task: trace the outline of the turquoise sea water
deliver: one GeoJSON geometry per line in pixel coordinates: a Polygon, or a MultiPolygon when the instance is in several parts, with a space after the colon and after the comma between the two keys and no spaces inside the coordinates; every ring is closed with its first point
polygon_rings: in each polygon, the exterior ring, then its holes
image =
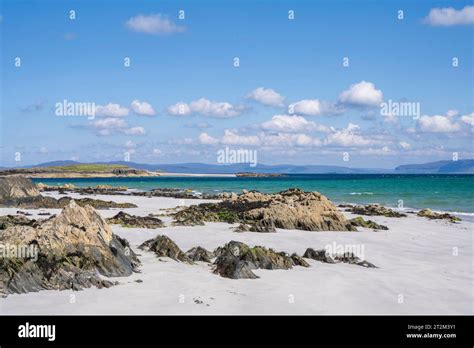
{"type": "Polygon", "coordinates": [[[275,192],[294,187],[309,191],[319,191],[336,203],[358,203],[362,204],[377,203],[394,207],[398,206],[399,200],[403,200],[403,207],[418,209],[428,207],[435,210],[463,213],[474,215],[474,175],[405,175],[379,174],[375,175],[357,174],[314,174],[310,175],[291,175],[283,177],[262,178],[212,177],[155,177],[121,178],[35,179],[34,182],[42,182],[52,185],[71,183],[79,187],[107,184],[115,186],[126,186],[131,189],[148,190],[155,188],[184,188],[204,193],[231,192],[240,192],[244,189],[265,192],[275,192]]]}

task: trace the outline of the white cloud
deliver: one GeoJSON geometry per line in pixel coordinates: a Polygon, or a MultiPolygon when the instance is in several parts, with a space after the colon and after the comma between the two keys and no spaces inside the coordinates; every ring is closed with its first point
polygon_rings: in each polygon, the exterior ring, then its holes
{"type": "Polygon", "coordinates": [[[43,154],[47,154],[48,152],[48,151],[47,147],[41,147],[39,150],[40,153],[43,154]]]}
{"type": "Polygon", "coordinates": [[[294,146],[303,147],[316,147],[321,145],[320,139],[312,137],[308,135],[304,134],[291,134],[287,133],[267,134],[261,133],[260,135],[261,141],[264,146],[271,147],[276,147],[280,148],[282,147],[289,148],[294,146]]]}
{"type": "Polygon", "coordinates": [[[131,18],[126,22],[126,26],[130,29],[136,32],[148,34],[153,35],[163,35],[175,33],[179,33],[185,31],[185,27],[177,25],[165,16],[158,13],[159,14],[143,15],[141,14],[137,16],[131,18]]]}
{"type": "Polygon", "coordinates": [[[141,102],[138,100],[134,100],[131,104],[132,109],[136,114],[140,115],[149,116],[153,116],[156,114],[154,109],[153,108],[150,103],[145,102],[141,102]]]}
{"type": "Polygon", "coordinates": [[[450,117],[446,116],[438,115],[430,116],[424,115],[418,119],[417,124],[419,128],[422,132],[435,133],[450,133],[459,131],[461,127],[458,123],[453,122],[450,117]]]}
{"type": "Polygon", "coordinates": [[[458,110],[450,109],[452,110],[448,110],[446,114],[447,117],[453,117],[458,115],[459,113],[459,111],[458,110]]]}
{"type": "Polygon", "coordinates": [[[461,116],[461,121],[471,126],[474,126],[474,112],[469,114],[461,116]]]}
{"type": "Polygon", "coordinates": [[[334,114],[342,112],[342,108],[339,108],[335,105],[327,102],[321,101],[318,99],[306,99],[290,104],[288,109],[291,110],[291,113],[300,114],[308,116],[317,116],[327,114],[334,114]]]}
{"type": "Polygon", "coordinates": [[[175,104],[170,106],[167,108],[167,112],[172,115],[179,116],[184,116],[188,115],[192,113],[192,111],[190,107],[187,103],[181,102],[175,104]]]}
{"type": "Polygon", "coordinates": [[[267,89],[263,87],[259,87],[247,95],[247,98],[254,100],[264,105],[269,106],[281,107],[284,106],[284,100],[285,98],[275,91],[269,88],[267,89]]]}
{"type": "Polygon", "coordinates": [[[206,133],[201,133],[198,139],[201,144],[209,145],[216,144],[220,141],[219,140],[210,136],[206,133]]]}
{"type": "Polygon", "coordinates": [[[260,140],[258,136],[251,136],[253,135],[248,136],[240,135],[237,133],[230,130],[225,130],[223,136],[220,141],[222,144],[229,145],[258,145],[260,144],[260,140]]]}
{"type": "Polygon", "coordinates": [[[383,146],[382,148],[373,148],[363,149],[358,152],[362,155],[370,155],[383,156],[394,155],[397,153],[391,149],[387,146],[383,146]]]}
{"type": "Polygon", "coordinates": [[[228,118],[237,116],[241,114],[242,108],[233,105],[227,102],[218,102],[207,100],[209,99],[201,98],[188,104],[180,102],[167,108],[168,114],[180,116],[179,115],[185,116],[194,113],[200,114],[205,116],[223,118],[228,118]]]}
{"type": "Polygon", "coordinates": [[[323,125],[316,124],[315,122],[307,121],[303,116],[274,115],[271,120],[266,122],[262,123],[261,128],[265,130],[275,131],[280,132],[307,132],[311,131],[328,132],[330,131],[328,127],[323,125]]]}
{"type": "Polygon", "coordinates": [[[360,127],[357,125],[349,123],[347,127],[343,129],[339,130],[334,130],[333,133],[329,134],[325,140],[325,145],[333,145],[346,147],[355,146],[363,146],[372,145],[378,142],[370,139],[367,139],[360,135],[355,133],[360,127]]]}
{"type": "Polygon", "coordinates": [[[153,149],[153,154],[157,156],[160,156],[164,153],[159,149],[155,149],[157,148],[153,149]]]}
{"type": "Polygon", "coordinates": [[[465,6],[462,10],[457,10],[451,7],[445,8],[435,8],[431,9],[428,15],[424,20],[428,24],[434,26],[445,26],[466,25],[470,25],[474,24],[474,6],[465,6]]]}
{"type": "Polygon", "coordinates": [[[381,90],[376,89],[373,83],[364,81],[362,81],[356,84],[352,84],[349,89],[342,92],[339,97],[339,101],[344,104],[352,105],[357,106],[378,106],[383,100],[383,94],[381,90]]]}
{"type": "Polygon", "coordinates": [[[137,146],[136,145],[133,141],[129,140],[125,143],[125,147],[129,148],[133,148],[137,146]]]}
{"type": "Polygon", "coordinates": [[[126,129],[124,129],[123,132],[124,134],[138,136],[147,134],[146,133],[144,127],[138,126],[134,127],[133,127],[126,129]]]}
{"type": "Polygon", "coordinates": [[[119,104],[109,103],[103,106],[99,105],[95,105],[95,113],[97,116],[114,117],[124,117],[128,115],[129,113],[129,109],[125,107],[120,106],[119,104]]]}
{"type": "Polygon", "coordinates": [[[402,149],[407,150],[411,148],[411,145],[408,143],[404,141],[400,141],[399,144],[399,145],[402,149]]]}
{"type": "Polygon", "coordinates": [[[144,135],[146,130],[142,127],[133,127],[129,128],[128,124],[123,119],[117,118],[104,118],[106,119],[101,119],[94,121],[91,125],[91,127],[97,130],[98,134],[102,136],[106,136],[110,135],[115,132],[122,133],[128,135],[144,135]]]}

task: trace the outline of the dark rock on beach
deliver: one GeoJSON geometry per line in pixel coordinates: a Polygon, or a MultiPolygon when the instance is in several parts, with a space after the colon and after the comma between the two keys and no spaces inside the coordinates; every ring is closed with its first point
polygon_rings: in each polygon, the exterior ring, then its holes
{"type": "Polygon", "coordinates": [[[243,243],[235,241],[231,241],[222,247],[217,248],[213,253],[218,257],[214,263],[214,273],[221,275],[223,277],[235,279],[244,278],[248,278],[253,279],[258,277],[250,270],[257,269],[266,269],[270,270],[281,269],[290,269],[294,266],[300,266],[309,267],[307,263],[295,254],[291,256],[284,252],[276,252],[271,249],[259,246],[251,247],[243,243]]]}
{"type": "Polygon", "coordinates": [[[347,252],[339,254],[331,255],[328,251],[323,249],[321,250],[315,250],[311,248],[308,248],[303,255],[303,257],[308,258],[325,263],[333,264],[342,262],[345,263],[353,264],[369,268],[377,268],[375,265],[367,261],[361,259],[351,252],[347,252]]]}
{"type": "Polygon", "coordinates": [[[168,257],[176,261],[180,261],[186,263],[192,264],[193,262],[176,244],[175,242],[168,237],[164,235],[159,235],[154,238],[146,241],[139,246],[139,249],[150,251],[155,253],[157,257],[168,257]]]}
{"type": "Polygon", "coordinates": [[[204,262],[211,263],[211,260],[215,257],[214,253],[209,251],[199,246],[198,247],[194,247],[186,252],[186,256],[193,261],[200,261],[204,262]]]}
{"type": "Polygon", "coordinates": [[[351,207],[348,211],[352,212],[354,214],[372,216],[378,216],[393,217],[397,218],[401,217],[405,217],[408,215],[401,213],[397,212],[393,210],[377,204],[369,204],[371,205],[361,206],[355,206],[351,207]]]}
{"type": "Polygon", "coordinates": [[[138,216],[132,215],[121,211],[112,217],[107,219],[108,224],[117,224],[123,227],[138,228],[152,228],[150,229],[165,227],[163,221],[158,218],[151,216],[138,216]]]}
{"type": "Polygon", "coordinates": [[[349,220],[352,225],[356,227],[362,227],[377,230],[388,230],[388,227],[384,225],[379,224],[371,220],[365,220],[361,217],[357,217],[349,220]]]}
{"type": "Polygon", "coordinates": [[[438,213],[434,212],[430,209],[426,208],[421,210],[416,214],[421,217],[425,217],[429,219],[444,219],[454,223],[461,221],[461,219],[455,216],[448,213],[438,213]]]}

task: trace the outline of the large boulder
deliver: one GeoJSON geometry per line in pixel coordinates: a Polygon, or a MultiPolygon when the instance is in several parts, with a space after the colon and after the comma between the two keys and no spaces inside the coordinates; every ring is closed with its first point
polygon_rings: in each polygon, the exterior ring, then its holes
{"type": "Polygon", "coordinates": [[[361,266],[368,268],[378,268],[375,265],[365,260],[362,260],[356,255],[352,252],[345,252],[338,254],[332,254],[325,249],[319,250],[315,250],[311,248],[308,248],[303,255],[303,257],[312,259],[320,262],[333,264],[342,262],[345,263],[353,264],[361,266]]]}
{"type": "Polygon", "coordinates": [[[214,253],[209,251],[206,249],[202,247],[198,246],[199,247],[194,247],[187,251],[186,254],[192,261],[200,261],[204,262],[211,263],[211,260],[215,257],[214,253]]]}
{"type": "Polygon", "coordinates": [[[218,203],[205,203],[188,207],[181,210],[174,215],[176,225],[203,225],[204,221],[215,222],[239,223],[250,225],[249,231],[263,232],[272,232],[276,228],[315,231],[352,231],[356,230],[332,202],[323,195],[317,192],[307,192],[297,189],[290,189],[276,194],[266,194],[254,191],[245,192],[240,195],[231,196],[218,203]]]}
{"type": "Polygon", "coordinates": [[[42,222],[37,222],[37,226],[19,225],[9,227],[0,234],[0,243],[4,248],[17,249],[34,246],[36,253],[25,257],[17,254],[13,256],[0,258],[0,293],[4,294],[13,293],[22,293],[47,289],[54,289],[58,290],[69,289],[77,290],[91,286],[104,287],[112,285],[110,281],[104,279],[100,276],[113,277],[127,276],[138,270],[140,262],[129,246],[127,241],[113,234],[111,229],[100,215],[90,206],[82,207],[71,201],[58,216],[53,217],[42,222]]]}

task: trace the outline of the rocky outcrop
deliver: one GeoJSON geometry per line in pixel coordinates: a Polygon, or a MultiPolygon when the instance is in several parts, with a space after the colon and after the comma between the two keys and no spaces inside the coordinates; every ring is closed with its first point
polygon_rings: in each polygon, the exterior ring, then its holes
{"type": "Polygon", "coordinates": [[[429,219],[445,219],[453,223],[455,223],[461,221],[461,219],[455,216],[448,213],[438,213],[434,212],[430,209],[426,208],[421,210],[416,214],[421,217],[425,217],[429,219]]]}
{"type": "Polygon", "coordinates": [[[123,227],[134,228],[152,228],[150,229],[165,227],[163,221],[158,218],[150,216],[140,216],[132,215],[121,211],[112,217],[107,219],[108,224],[117,224],[123,227]]]}
{"type": "Polygon", "coordinates": [[[218,274],[223,277],[235,279],[244,278],[252,279],[259,278],[251,271],[254,269],[266,269],[270,270],[281,269],[290,269],[295,265],[307,267],[310,266],[295,254],[291,256],[284,252],[276,252],[271,249],[259,246],[251,247],[243,243],[235,241],[231,241],[222,247],[217,248],[214,253],[217,257],[214,263],[214,273],[218,274]]]}
{"type": "Polygon", "coordinates": [[[127,276],[138,270],[139,261],[134,253],[130,248],[127,241],[115,235],[102,217],[90,206],[81,207],[72,200],[59,215],[43,221],[38,221],[36,226],[20,225],[9,227],[0,234],[0,244],[6,248],[15,249],[29,247],[34,247],[35,253],[25,258],[17,252],[15,256],[5,257],[0,258],[0,293],[4,295],[11,293],[23,293],[48,289],[62,290],[67,289],[77,290],[93,286],[99,287],[107,287],[113,285],[111,281],[105,280],[100,276],[113,277],[127,276]]]}
{"type": "Polygon", "coordinates": [[[123,195],[129,189],[125,186],[98,185],[94,187],[76,187],[75,185],[66,183],[67,184],[55,186],[55,185],[50,186],[40,182],[41,183],[35,184],[40,191],[45,192],[57,191],[60,193],[77,193],[83,195],[90,195],[101,194],[106,195],[121,194],[123,195]]]}
{"type": "Polygon", "coordinates": [[[357,218],[350,219],[349,222],[350,222],[352,226],[358,227],[362,227],[377,230],[388,230],[388,227],[384,225],[379,224],[371,220],[365,220],[361,217],[355,217],[357,218]]]}
{"type": "Polygon", "coordinates": [[[164,235],[159,235],[154,238],[146,241],[139,246],[139,249],[150,251],[155,253],[157,257],[168,257],[176,261],[180,261],[186,263],[192,264],[193,262],[176,244],[175,242],[168,237],[164,235]]]}
{"type": "Polygon", "coordinates": [[[209,251],[199,246],[198,247],[194,247],[186,252],[186,256],[193,261],[200,261],[204,262],[211,263],[211,260],[215,257],[214,253],[209,251]]]}
{"type": "Polygon", "coordinates": [[[397,218],[401,217],[405,217],[408,215],[401,213],[397,212],[393,210],[382,206],[377,204],[369,204],[371,205],[361,206],[353,206],[347,210],[355,214],[361,215],[374,216],[378,216],[393,217],[397,218]]]}
{"type": "Polygon", "coordinates": [[[304,253],[303,257],[312,259],[320,262],[333,264],[342,262],[345,263],[353,264],[369,268],[377,268],[375,265],[367,261],[361,259],[351,252],[346,252],[339,254],[334,255],[323,249],[321,250],[315,250],[309,247],[304,253]]]}
{"type": "Polygon", "coordinates": [[[174,214],[175,225],[203,225],[205,221],[210,222],[217,222],[238,223],[250,225],[249,230],[271,232],[276,228],[315,231],[354,231],[355,229],[339,210],[324,196],[316,192],[307,192],[297,189],[290,189],[276,194],[265,194],[255,191],[245,192],[240,195],[232,195],[227,199],[217,203],[205,203],[185,208],[174,214]]]}
{"type": "MultiPolygon", "coordinates": [[[[0,206],[11,206],[15,207],[36,209],[38,208],[55,209],[67,207],[73,198],[68,197],[63,197],[58,200],[52,197],[42,196],[36,185],[33,184],[30,179],[19,176],[9,176],[7,177],[0,177],[0,206]]],[[[110,201],[105,201],[97,199],[87,198],[75,199],[77,205],[84,206],[89,205],[96,209],[121,208],[133,208],[138,207],[134,204],[130,203],[118,203],[110,201]]]]}

